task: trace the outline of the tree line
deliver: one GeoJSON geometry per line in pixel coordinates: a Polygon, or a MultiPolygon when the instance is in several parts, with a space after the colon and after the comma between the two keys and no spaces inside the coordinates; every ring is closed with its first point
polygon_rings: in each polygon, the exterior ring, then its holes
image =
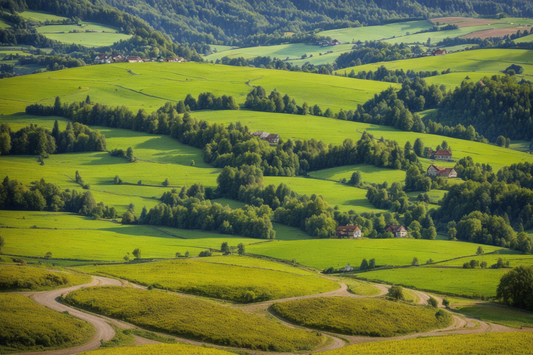
{"type": "Polygon", "coordinates": [[[97,130],[93,130],[82,124],[75,122],[74,123],[68,122],[66,129],[60,132],[58,121],[56,120],[52,131],[36,125],[32,124],[15,132],[13,132],[8,124],[0,124],[0,155],[7,155],[11,154],[20,155],[38,155],[46,157],[50,154],[59,153],[93,151],[106,151],[106,138],[97,130]]]}

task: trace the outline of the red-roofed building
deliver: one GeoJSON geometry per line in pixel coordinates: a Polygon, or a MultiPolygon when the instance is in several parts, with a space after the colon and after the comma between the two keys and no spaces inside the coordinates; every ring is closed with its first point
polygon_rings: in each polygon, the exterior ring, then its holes
{"type": "Polygon", "coordinates": [[[339,41],[336,39],[334,39],[332,43],[333,45],[337,45],[341,44],[340,41],[339,41]]]}
{"type": "Polygon", "coordinates": [[[446,55],[448,53],[446,49],[442,49],[444,50],[438,50],[434,52],[434,55],[437,56],[446,55]]]}
{"type": "Polygon", "coordinates": [[[276,144],[279,142],[280,136],[277,134],[269,134],[266,138],[266,139],[269,143],[276,144]]]}
{"type": "Polygon", "coordinates": [[[434,153],[434,158],[435,160],[448,161],[452,161],[452,154],[450,151],[446,150],[438,150],[438,151],[434,153]]]}
{"type": "Polygon", "coordinates": [[[396,238],[404,238],[408,236],[407,230],[401,225],[391,225],[384,231],[393,233],[396,238]]]}
{"type": "Polygon", "coordinates": [[[355,238],[361,238],[361,231],[358,226],[340,226],[336,229],[335,236],[335,237],[340,239],[345,238],[350,238],[348,239],[355,238]]]}
{"type": "Polygon", "coordinates": [[[457,177],[457,172],[452,168],[446,168],[438,166],[436,166],[432,164],[428,167],[427,172],[427,176],[432,177],[440,177],[453,178],[457,177]]]}
{"type": "Polygon", "coordinates": [[[143,62],[141,57],[137,56],[128,56],[127,59],[128,62],[131,63],[141,63],[143,62]]]}

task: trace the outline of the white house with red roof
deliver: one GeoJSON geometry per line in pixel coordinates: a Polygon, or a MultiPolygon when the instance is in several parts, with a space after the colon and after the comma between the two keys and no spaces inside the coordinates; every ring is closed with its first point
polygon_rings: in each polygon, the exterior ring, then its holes
{"type": "Polygon", "coordinates": [[[355,238],[361,238],[362,234],[360,228],[357,226],[340,226],[336,229],[335,233],[335,237],[341,239],[346,238],[350,239],[355,238]]]}

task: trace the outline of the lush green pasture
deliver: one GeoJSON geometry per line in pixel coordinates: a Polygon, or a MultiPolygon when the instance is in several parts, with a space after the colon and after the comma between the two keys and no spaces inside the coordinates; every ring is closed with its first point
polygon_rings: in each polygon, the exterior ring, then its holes
{"type": "Polygon", "coordinates": [[[0,21],[0,28],[5,29],[11,27],[11,25],[6,22],[7,21],[1,20],[0,21]]]}
{"type": "Polygon", "coordinates": [[[42,34],[59,33],[67,33],[71,31],[90,31],[111,32],[116,33],[118,30],[118,28],[94,22],[83,22],[87,26],[71,25],[52,25],[42,26],[37,28],[37,32],[42,34]]]}
{"type": "Polygon", "coordinates": [[[63,43],[70,44],[77,44],[92,48],[97,47],[109,46],[113,44],[122,40],[128,40],[132,36],[127,34],[117,33],[112,33],[107,32],[103,33],[43,33],[43,35],[50,39],[56,40],[63,43]]]}
{"type": "MultiPolygon", "coordinates": [[[[427,192],[429,196],[432,203],[436,203],[442,199],[446,193],[448,191],[442,190],[431,190],[427,192]]],[[[421,192],[408,192],[407,195],[411,201],[415,201],[421,192]]]]}
{"type": "Polygon", "coordinates": [[[78,215],[66,213],[60,213],[16,211],[0,211],[0,218],[2,226],[15,228],[3,228],[1,234],[5,240],[5,246],[2,252],[6,254],[34,257],[44,257],[47,252],[52,252],[52,258],[67,259],[111,261],[123,261],[123,257],[137,248],[141,249],[143,258],[174,258],[177,251],[183,255],[187,251],[194,257],[207,248],[219,249],[222,243],[226,241],[232,246],[236,246],[240,243],[247,245],[262,241],[257,239],[239,237],[201,231],[159,227],[156,228],[144,225],[125,225],[104,221],[92,221],[78,215]],[[39,229],[31,229],[32,225],[39,229]]]}
{"type": "Polygon", "coordinates": [[[209,263],[222,264],[226,264],[235,266],[239,266],[272,270],[298,274],[307,276],[311,275],[316,276],[315,272],[312,272],[299,268],[288,265],[284,263],[271,261],[266,260],[257,258],[242,256],[213,256],[215,257],[202,258],[196,259],[199,261],[209,263]]]}
{"type": "Polygon", "coordinates": [[[195,112],[192,116],[204,119],[210,122],[227,123],[239,121],[249,127],[251,131],[260,130],[280,134],[282,139],[315,139],[334,144],[340,145],[347,137],[355,141],[359,140],[364,130],[378,138],[395,140],[403,147],[408,140],[413,144],[416,139],[420,138],[426,146],[435,148],[445,139],[453,149],[453,159],[457,161],[462,157],[471,156],[475,162],[488,163],[497,171],[504,166],[525,161],[533,162],[533,156],[526,153],[486,144],[436,135],[400,131],[390,127],[357,122],[344,121],[335,119],[315,116],[286,115],[260,112],[251,112],[243,111],[214,111],[195,112]]]}
{"type": "Polygon", "coordinates": [[[50,13],[46,12],[38,11],[28,10],[18,14],[23,18],[38,21],[43,23],[47,20],[52,21],[61,21],[66,20],[69,18],[54,15],[50,13]]]}
{"type": "Polygon", "coordinates": [[[511,327],[518,328],[524,327],[533,328],[533,313],[519,310],[520,309],[500,305],[492,303],[474,303],[470,304],[455,306],[454,310],[467,316],[489,322],[500,324],[511,327]]]}
{"type": "Polygon", "coordinates": [[[504,269],[473,269],[451,268],[417,267],[411,268],[404,268],[374,271],[358,275],[371,280],[378,280],[396,284],[444,293],[449,293],[468,296],[475,294],[487,297],[491,297],[496,295],[496,289],[502,276],[508,271],[504,269]]]}
{"type": "Polygon", "coordinates": [[[273,225],[274,229],[276,232],[276,240],[296,240],[311,239],[312,237],[308,234],[298,228],[288,226],[274,222],[273,225]]]}
{"type": "Polygon", "coordinates": [[[519,38],[514,40],[514,42],[519,43],[532,42],[533,40],[533,35],[530,34],[530,35],[519,38]]]}
{"type": "Polygon", "coordinates": [[[149,355],[147,354],[156,355],[172,355],[181,353],[191,355],[232,355],[235,353],[213,348],[190,345],[183,343],[177,344],[165,344],[149,345],[126,347],[119,347],[100,349],[88,352],[81,353],[80,355],[149,355]]]}
{"type": "Polygon", "coordinates": [[[356,335],[382,337],[388,337],[428,331],[449,326],[453,323],[453,317],[448,313],[437,313],[436,308],[424,306],[414,306],[378,299],[358,299],[342,297],[331,297],[327,298],[317,298],[297,300],[280,303],[275,303],[272,307],[274,311],[290,321],[299,325],[315,329],[350,335],[356,335]]]}
{"type": "Polygon", "coordinates": [[[309,350],[321,344],[324,339],[323,336],[297,329],[287,327],[258,316],[246,313],[236,309],[193,298],[183,297],[156,291],[145,291],[131,288],[115,287],[97,287],[84,289],[68,294],[66,298],[67,303],[101,314],[115,318],[122,319],[145,328],[162,331],[170,334],[209,342],[222,345],[255,349],[280,351],[309,350]]]}
{"type": "Polygon", "coordinates": [[[38,304],[24,296],[15,294],[0,294],[0,335],[0,352],[5,353],[14,353],[26,351],[37,351],[73,347],[87,342],[95,334],[92,326],[70,315],[56,312],[38,304]]]}
{"type": "Polygon", "coordinates": [[[85,275],[54,272],[35,267],[10,265],[0,267],[0,290],[8,291],[25,290],[30,290],[34,291],[47,290],[66,287],[91,282],[91,277],[85,275]]]}
{"type": "Polygon", "coordinates": [[[400,355],[417,354],[451,355],[470,354],[492,354],[497,355],[520,354],[528,354],[530,351],[530,346],[533,339],[533,333],[529,332],[520,333],[516,332],[513,333],[503,332],[501,333],[491,333],[429,337],[423,337],[399,341],[373,342],[354,345],[322,353],[325,355],[353,355],[396,354],[400,355]]]}
{"type": "Polygon", "coordinates": [[[516,267],[522,265],[526,266],[533,265],[533,255],[525,255],[520,252],[510,250],[510,253],[501,254],[487,254],[479,256],[467,257],[446,262],[442,263],[439,263],[439,266],[462,267],[465,262],[469,262],[471,260],[477,260],[480,262],[486,261],[490,268],[490,266],[497,263],[498,259],[501,258],[505,262],[509,262],[511,267],[516,267]]]}
{"type": "Polygon", "coordinates": [[[343,179],[349,180],[354,172],[359,171],[362,177],[362,181],[372,183],[377,183],[381,184],[386,181],[387,181],[390,186],[393,182],[403,182],[405,179],[405,171],[377,167],[372,165],[360,164],[362,165],[350,165],[339,167],[310,172],[309,175],[316,178],[340,181],[343,179]]]}
{"type": "MultiPolygon", "coordinates": [[[[420,20],[420,21],[398,22],[380,26],[367,26],[351,28],[346,28],[319,32],[318,35],[327,36],[342,42],[363,41],[371,41],[387,39],[394,37],[402,38],[407,37],[407,33],[413,34],[412,33],[432,28],[433,24],[429,21],[420,20]]],[[[428,32],[426,33],[426,41],[427,39],[428,32]]]]}
{"type": "Polygon", "coordinates": [[[216,263],[201,262],[197,260],[172,260],[159,262],[136,265],[102,266],[93,266],[79,267],[78,270],[89,273],[122,278],[137,283],[180,292],[193,294],[244,303],[299,296],[326,292],[334,290],[340,286],[336,283],[312,274],[303,275],[260,268],[256,268],[216,263]]]}
{"type": "Polygon", "coordinates": [[[340,281],[346,284],[348,287],[349,292],[357,295],[368,296],[372,296],[379,295],[381,291],[368,282],[361,281],[351,277],[340,277],[340,281]]]}
{"type": "MultiPolygon", "coordinates": [[[[533,75],[533,59],[529,50],[511,49],[483,49],[452,53],[442,56],[434,56],[395,61],[370,64],[343,69],[336,72],[343,76],[345,71],[349,73],[353,69],[356,73],[360,71],[374,71],[383,64],[388,69],[398,69],[420,71],[442,71],[450,68],[453,73],[425,79],[426,80],[433,80],[439,83],[455,72],[459,72],[463,79],[468,75],[473,80],[478,78],[481,74],[486,75],[502,74],[500,73],[512,64],[521,65],[524,69],[524,75],[533,75]],[[472,73],[476,73],[474,78],[472,73]]],[[[447,84],[444,80],[443,84],[447,84]]]]}
{"type": "MultiPolygon", "coordinates": [[[[294,259],[301,264],[322,270],[330,267],[340,268],[349,263],[354,266],[359,266],[363,259],[376,258],[376,265],[410,265],[415,256],[423,263],[427,260],[441,261],[468,255],[474,255],[479,245],[471,243],[433,240],[399,239],[371,239],[351,240],[323,239],[321,240],[286,241],[275,241],[254,245],[247,246],[247,252],[288,260],[294,259]]],[[[377,278],[378,272],[364,273],[358,275],[370,278],[377,278]]],[[[491,252],[501,248],[483,245],[485,252],[491,252]]],[[[404,269],[410,272],[417,269],[404,269]]],[[[397,270],[383,271],[384,272],[393,272],[397,270]]]]}
{"type": "Polygon", "coordinates": [[[389,87],[391,83],[374,82],[370,83],[347,78],[284,71],[194,63],[120,63],[97,66],[90,66],[23,77],[6,79],[0,89],[0,95],[5,101],[0,108],[4,114],[22,112],[27,105],[37,102],[52,105],[56,96],[62,96],[65,102],[82,101],[89,94],[94,102],[110,105],[124,105],[135,111],[142,108],[150,112],[164,105],[165,102],[182,100],[190,93],[195,96],[203,92],[209,91],[217,95],[227,94],[236,97],[238,103],[244,103],[246,96],[251,89],[246,82],[256,85],[262,85],[268,91],[275,89],[283,93],[288,93],[300,104],[307,102],[311,105],[317,104],[324,108],[331,107],[335,112],[341,108],[354,107],[389,87]]]}

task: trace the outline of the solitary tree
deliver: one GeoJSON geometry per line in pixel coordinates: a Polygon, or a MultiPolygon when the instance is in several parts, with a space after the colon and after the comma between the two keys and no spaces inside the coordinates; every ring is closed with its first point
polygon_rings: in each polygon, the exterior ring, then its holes
{"type": "Polygon", "coordinates": [[[442,302],[443,306],[446,306],[444,307],[449,308],[450,305],[450,301],[446,298],[444,298],[442,302]]]}
{"type": "Polygon", "coordinates": [[[52,251],[51,253],[50,251],[45,254],[45,259],[50,259],[52,256],[52,251]]]}
{"type": "Polygon", "coordinates": [[[137,248],[132,252],[133,256],[137,259],[140,259],[141,257],[141,252],[139,248],[137,248]]]}
{"type": "Polygon", "coordinates": [[[480,246],[479,246],[476,252],[476,255],[483,255],[484,253],[484,251],[482,247],[480,246]]]}
{"type": "Polygon", "coordinates": [[[3,237],[1,235],[0,238],[0,254],[2,251],[3,246],[4,248],[5,242],[5,241],[3,237]]]}
{"type": "Polygon", "coordinates": [[[166,187],[170,185],[170,183],[168,179],[167,177],[164,182],[161,184],[166,187]]]}
{"type": "Polygon", "coordinates": [[[229,246],[227,242],[223,242],[221,246],[221,252],[225,255],[231,254],[231,251],[229,246]]]}
{"type": "Polygon", "coordinates": [[[435,298],[431,297],[430,297],[427,302],[428,302],[428,305],[432,307],[437,308],[438,306],[438,302],[435,298]]]}
{"type": "Polygon", "coordinates": [[[352,175],[349,182],[351,185],[358,186],[360,185],[362,181],[362,177],[360,172],[358,171],[357,171],[352,174],[352,175]]]}
{"type": "Polygon", "coordinates": [[[238,246],[238,253],[241,257],[242,256],[245,254],[245,245],[242,243],[241,242],[238,246]]]}
{"type": "Polygon", "coordinates": [[[370,259],[368,269],[370,270],[374,269],[376,265],[375,262],[375,258],[371,258],[373,259],[370,259]]]}
{"type": "Polygon", "coordinates": [[[128,262],[130,259],[129,255],[127,254],[122,258],[126,261],[124,262],[128,262]]]}
{"type": "Polygon", "coordinates": [[[187,250],[184,255],[187,259],[189,257],[189,253],[187,250]]]}
{"type": "Polygon", "coordinates": [[[414,257],[412,261],[412,266],[419,266],[419,261],[417,257],[414,257]]]}
{"type": "Polygon", "coordinates": [[[367,260],[365,259],[364,258],[360,266],[360,270],[363,270],[364,271],[368,269],[369,265],[367,260]]]}
{"type": "Polygon", "coordinates": [[[397,301],[399,300],[403,300],[404,299],[403,288],[400,286],[391,286],[388,292],[388,296],[397,301]]]}

